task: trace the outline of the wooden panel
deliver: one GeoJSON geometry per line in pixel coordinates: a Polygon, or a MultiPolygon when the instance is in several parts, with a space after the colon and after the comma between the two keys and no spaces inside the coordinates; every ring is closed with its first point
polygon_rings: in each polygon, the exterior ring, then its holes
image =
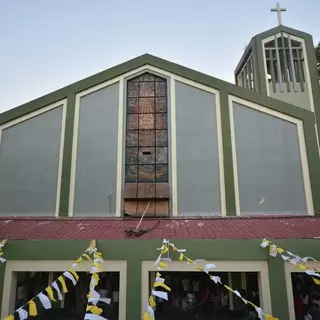
{"type": "Polygon", "coordinates": [[[141,216],[147,208],[146,214],[145,212],[145,217],[165,216],[169,216],[169,204],[168,200],[150,200],[150,205],[148,206],[149,201],[147,200],[125,200],[124,205],[124,209],[126,213],[127,214],[134,217],[141,217],[141,216]]]}
{"type": "Polygon", "coordinates": [[[161,199],[168,199],[170,196],[169,184],[166,182],[162,182],[164,183],[126,183],[125,185],[124,196],[125,199],[136,199],[134,198],[143,199],[147,199],[154,198],[161,199]]]}

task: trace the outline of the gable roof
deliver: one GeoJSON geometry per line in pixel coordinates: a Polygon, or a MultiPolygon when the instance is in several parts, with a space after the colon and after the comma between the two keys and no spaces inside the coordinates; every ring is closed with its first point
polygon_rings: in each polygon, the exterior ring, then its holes
{"type": "Polygon", "coordinates": [[[0,114],[0,125],[54,103],[60,100],[70,97],[73,102],[75,94],[117,77],[123,74],[144,66],[149,65],[201,84],[219,90],[270,108],[285,114],[301,119],[310,118],[313,114],[309,111],[273,98],[261,95],[260,93],[251,91],[211,76],[172,62],[160,58],[149,54],[144,54],[135,58],[91,76],[48,94],[0,114]]]}

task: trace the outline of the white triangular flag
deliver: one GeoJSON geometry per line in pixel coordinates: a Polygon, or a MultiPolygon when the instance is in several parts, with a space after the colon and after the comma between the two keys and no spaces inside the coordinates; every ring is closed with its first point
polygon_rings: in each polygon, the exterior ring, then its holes
{"type": "Polygon", "coordinates": [[[263,239],[263,242],[259,245],[263,248],[267,248],[265,247],[269,246],[269,242],[265,239],[263,239]]]}
{"type": "Polygon", "coordinates": [[[85,314],[84,320],[107,320],[107,319],[99,315],[92,314],[86,313],[88,314],[85,314]]]}
{"type": "Polygon", "coordinates": [[[0,262],[3,263],[7,260],[5,259],[0,257],[0,262]]]}
{"type": "Polygon", "coordinates": [[[216,265],[214,264],[206,264],[204,268],[204,272],[206,272],[207,274],[212,270],[210,269],[216,268],[216,265]]]}
{"type": "Polygon", "coordinates": [[[165,300],[168,300],[168,294],[167,292],[152,290],[152,295],[153,295],[165,300]]]}
{"type": "Polygon", "coordinates": [[[20,320],[27,320],[29,317],[29,315],[27,311],[21,308],[19,308],[19,309],[15,311],[19,314],[20,320]]]}
{"type": "Polygon", "coordinates": [[[51,309],[51,302],[49,298],[41,292],[42,293],[38,294],[38,297],[40,301],[45,309],[51,309]]]}
{"type": "Polygon", "coordinates": [[[221,278],[218,276],[213,276],[212,279],[216,284],[219,283],[223,284],[221,282],[221,278]]]}
{"type": "Polygon", "coordinates": [[[270,252],[270,256],[275,257],[276,257],[278,252],[277,251],[277,246],[275,245],[273,245],[269,248],[271,249],[270,252]]]}
{"type": "Polygon", "coordinates": [[[147,309],[147,311],[150,315],[152,319],[155,319],[154,311],[148,304],[147,309]]]}
{"type": "Polygon", "coordinates": [[[52,286],[57,292],[59,301],[62,301],[63,299],[62,294],[58,285],[56,281],[55,280],[52,284],[52,286]]]}
{"type": "Polygon", "coordinates": [[[70,272],[64,272],[63,274],[64,276],[72,281],[73,285],[76,285],[77,283],[77,282],[74,277],[70,272]]]}

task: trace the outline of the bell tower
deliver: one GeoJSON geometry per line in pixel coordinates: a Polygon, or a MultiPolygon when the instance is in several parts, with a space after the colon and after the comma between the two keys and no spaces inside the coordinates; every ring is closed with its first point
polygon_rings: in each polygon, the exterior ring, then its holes
{"type": "Polygon", "coordinates": [[[255,91],[286,102],[307,110],[314,111],[316,106],[320,104],[320,94],[314,50],[313,40],[311,35],[282,25],[282,14],[286,9],[280,7],[279,3],[271,11],[277,13],[278,22],[278,26],[257,35],[252,38],[243,55],[235,71],[235,81],[236,85],[255,91]]]}

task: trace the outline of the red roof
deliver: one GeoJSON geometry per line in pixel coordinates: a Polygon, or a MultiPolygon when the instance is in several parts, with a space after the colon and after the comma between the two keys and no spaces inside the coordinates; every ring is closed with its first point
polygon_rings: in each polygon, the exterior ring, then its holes
{"type": "Polygon", "coordinates": [[[141,222],[140,229],[144,229],[144,233],[140,235],[134,235],[130,234],[130,230],[135,229],[138,223],[139,219],[126,218],[79,218],[13,217],[0,217],[0,239],[24,239],[29,240],[70,239],[110,239],[119,240],[131,238],[146,239],[161,239],[165,238],[174,239],[260,239],[264,238],[275,239],[320,239],[320,217],[249,217],[201,218],[180,218],[146,219],[141,222]]]}

